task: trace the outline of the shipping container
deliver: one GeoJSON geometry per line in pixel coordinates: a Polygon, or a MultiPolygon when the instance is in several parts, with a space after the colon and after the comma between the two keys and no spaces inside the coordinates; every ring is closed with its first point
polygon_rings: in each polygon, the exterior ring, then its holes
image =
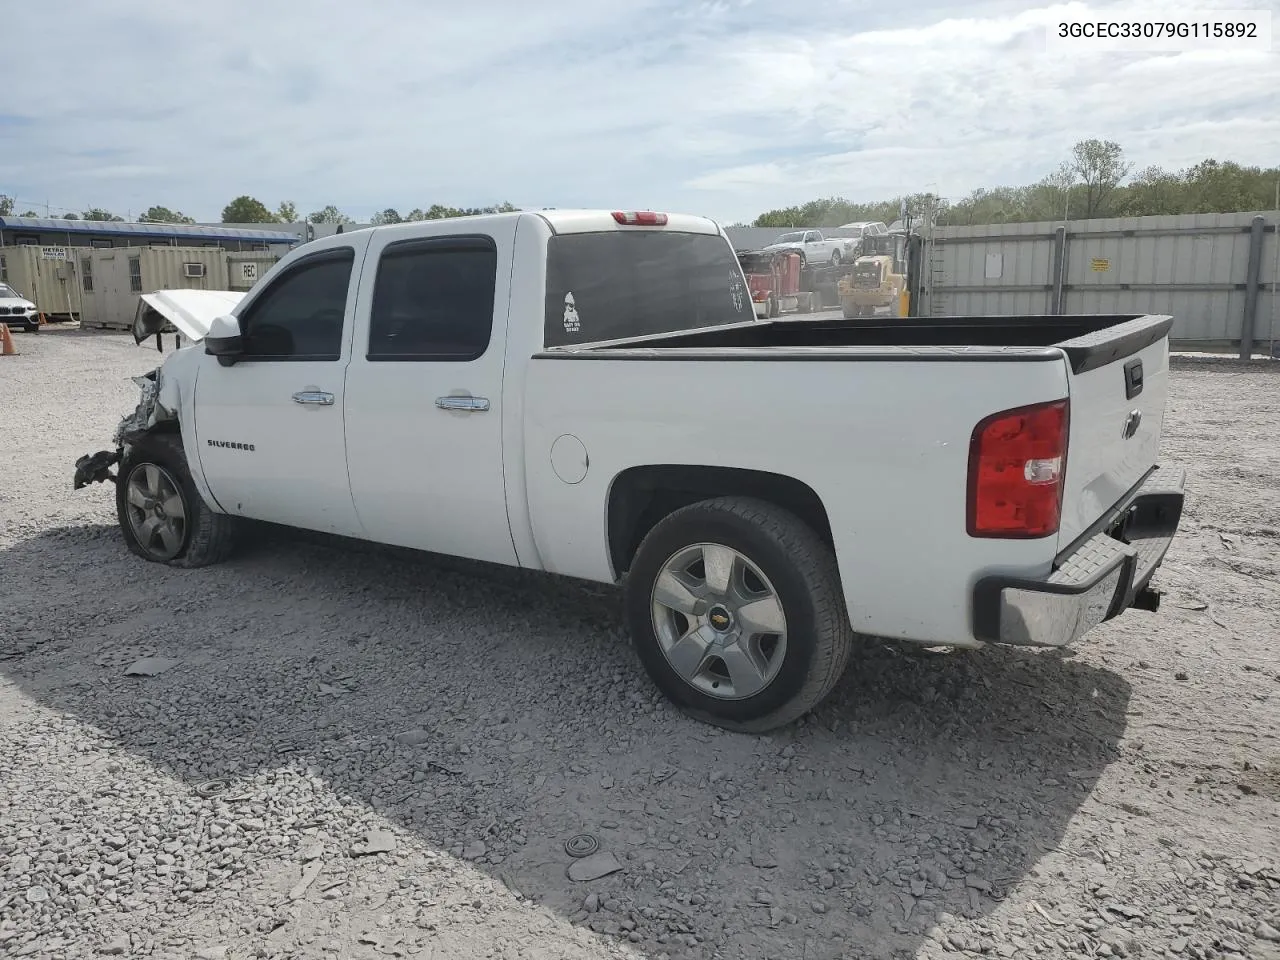
{"type": "Polygon", "coordinates": [[[70,257],[75,251],[65,247],[23,245],[0,248],[0,281],[8,284],[21,295],[35,303],[39,311],[49,319],[77,319],[80,312],[78,266],[70,257]]]}
{"type": "Polygon", "coordinates": [[[129,329],[135,317],[140,293],[169,289],[228,289],[227,254],[223,249],[162,246],[103,249],[81,249],[74,251],[79,260],[80,295],[83,306],[81,320],[84,326],[111,329],[129,329]]]}
{"type": "Polygon", "coordinates": [[[227,257],[227,272],[229,281],[228,290],[247,292],[281,259],[280,255],[264,252],[228,252],[227,257]]]}

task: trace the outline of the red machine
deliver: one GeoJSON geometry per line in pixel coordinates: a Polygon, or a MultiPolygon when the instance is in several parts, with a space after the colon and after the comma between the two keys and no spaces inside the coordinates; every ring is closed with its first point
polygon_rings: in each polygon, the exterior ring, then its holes
{"type": "Polygon", "coordinates": [[[784,312],[809,312],[812,308],[812,294],[800,291],[802,259],[798,251],[779,251],[775,252],[753,251],[738,254],[751,294],[757,318],[776,317],[784,312]]]}

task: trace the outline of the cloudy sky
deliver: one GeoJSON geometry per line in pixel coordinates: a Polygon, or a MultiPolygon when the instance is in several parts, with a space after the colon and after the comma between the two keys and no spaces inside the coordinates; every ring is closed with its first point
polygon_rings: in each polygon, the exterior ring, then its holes
{"type": "MultiPolygon", "coordinates": [[[[1280,165],[1280,46],[1270,52],[1048,53],[1045,26],[1064,12],[1150,10],[1133,2],[1041,5],[1000,0],[892,2],[861,0],[472,0],[219,0],[204,4],[159,0],[59,0],[57,4],[9,3],[2,18],[9,69],[0,87],[0,190],[19,199],[18,209],[107,207],[123,215],[158,203],[213,221],[230,198],[247,192],[269,205],[292,199],[302,214],[332,203],[360,221],[386,206],[477,205],[645,207],[709,214],[730,223],[767,209],[834,194],[865,201],[929,188],[956,199],[977,186],[1031,182],[1055,167],[1076,139],[1093,136],[1118,140],[1135,163],[1180,167],[1211,156],[1253,164],[1280,165]]],[[[1279,9],[1257,0],[1200,0],[1192,9],[1279,9]]]]}

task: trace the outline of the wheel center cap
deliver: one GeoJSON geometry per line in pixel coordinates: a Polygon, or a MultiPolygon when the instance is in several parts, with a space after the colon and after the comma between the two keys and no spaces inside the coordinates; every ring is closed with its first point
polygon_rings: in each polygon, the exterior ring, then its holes
{"type": "Polygon", "coordinates": [[[707,615],[709,622],[715,631],[722,633],[726,633],[733,627],[733,617],[730,611],[724,605],[718,604],[710,608],[707,615]]]}

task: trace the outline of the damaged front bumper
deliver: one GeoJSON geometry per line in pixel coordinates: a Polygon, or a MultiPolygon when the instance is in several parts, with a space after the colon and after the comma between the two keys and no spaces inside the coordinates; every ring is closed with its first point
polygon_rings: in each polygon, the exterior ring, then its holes
{"type": "Polygon", "coordinates": [[[75,465],[73,489],[78,490],[93,483],[110,481],[114,483],[117,478],[110,468],[120,462],[123,450],[118,449],[114,451],[101,451],[78,458],[75,465]]]}
{"type": "Polygon", "coordinates": [[[124,448],[150,429],[160,420],[167,418],[167,413],[157,402],[160,384],[158,368],[142,376],[131,378],[139,386],[141,394],[138,404],[132,413],[122,418],[113,435],[115,450],[105,450],[82,456],[76,460],[73,481],[73,489],[78,490],[90,484],[109,481],[114,483],[118,477],[110,471],[122,459],[124,448]]]}

